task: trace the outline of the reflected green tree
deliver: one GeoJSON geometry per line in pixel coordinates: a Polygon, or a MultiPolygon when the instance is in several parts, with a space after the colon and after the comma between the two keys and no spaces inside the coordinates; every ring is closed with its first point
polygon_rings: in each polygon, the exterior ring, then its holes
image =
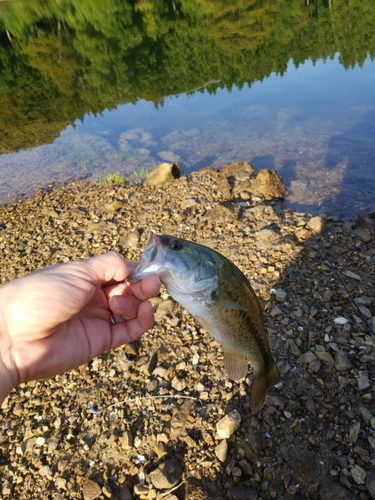
{"type": "Polygon", "coordinates": [[[291,57],[296,66],[309,59],[314,62],[322,58],[333,58],[337,52],[345,68],[363,64],[366,58],[375,56],[375,11],[372,0],[316,0],[308,5],[305,0],[167,0],[103,0],[97,3],[90,0],[20,0],[0,3],[0,108],[0,152],[8,152],[52,141],[66,125],[82,118],[86,112],[98,113],[125,103],[146,99],[159,105],[165,96],[200,89],[207,82],[215,80],[220,82],[204,87],[211,93],[219,86],[229,88],[261,81],[272,73],[283,74],[291,57]]]}

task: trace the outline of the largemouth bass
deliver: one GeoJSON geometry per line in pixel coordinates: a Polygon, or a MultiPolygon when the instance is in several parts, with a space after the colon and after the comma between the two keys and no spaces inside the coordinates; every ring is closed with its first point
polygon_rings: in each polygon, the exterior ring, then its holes
{"type": "Polygon", "coordinates": [[[138,267],[128,277],[128,282],[136,282],[151,274],[158,275],[171,297],[179,303],[222,345],[224,356],[224,365],[227,375],[234,380],[238,380],[246,376],[248,370],[247,359],[251,362],[254,376],[251,389],[250,407],[253,413],[259,411],[264,405],[267,389],[280,381],[279,371],[271,353],[264,325],[264,319],[261,304],[246,277],[231,261],[219,253],[205,246],[171,236],[165,235],[157,236],[151,232],[138,267]]]}

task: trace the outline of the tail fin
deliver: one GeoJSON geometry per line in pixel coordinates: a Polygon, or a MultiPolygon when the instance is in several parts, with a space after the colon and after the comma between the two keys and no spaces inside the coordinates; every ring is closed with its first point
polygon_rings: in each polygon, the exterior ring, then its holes
{"type": "Polygon", "coordinates": [[[253,380],[251,392],[250,405],[251,411],[254,413],[258,412],[264,405],[268,388],[273,386],[280,382],[280,376],[278,368],[275,361],[272,359],[272,363],[261,373],[255,376],[253,380]]]}

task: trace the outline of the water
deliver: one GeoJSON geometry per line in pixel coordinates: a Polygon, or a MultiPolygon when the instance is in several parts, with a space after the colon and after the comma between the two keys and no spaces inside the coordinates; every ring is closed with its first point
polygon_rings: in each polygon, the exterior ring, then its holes
{"type": "MultiPolygon", "coordinates": [[[[109,173],[117,171],[128,175],[135,171],[150,170],[163,161],[178,161],[185,174],[205,166],[220,168],[223,164],[239,160],[249,160],[255,168],[275,168],[286,182],[289,194],[286,206],[315,214],[337,206],[345,217],[374,208],[375,167],[375,64],[368,55],[360,64],[354,59],[344,67],[341,54],[336,52],[328,58],[307,58],[298,66],[290,59],[285,61],[283,68],[250,82],[219,79],[220,71],[209,70],[210,79],[198,81],[188,77],[169,87],[182,91],[150,100],[138,96],[126,104],[116,104],[110,109],[104,107],[98,112],[97,101],[92,107],[96,114],[91,111],[82,114],[68,125],[63,127],[52,142],[0,155],[0,203],[6,203],[22,195],[30,195],[39,187],[77,177],[97,180],[109,173]],[[189,86],[191,80],[195,87],[189,86]]],[[[155,89],[155,84],[149,84],[149,91],[139,92],[139,96],[155,89]]],[[[73,96],[70,102],[82,100],[83,90],[79,97],[73,96]]],[[[26,120],[24,128],[31,125],[26,120]]],[[[207,77],[203,70],[201,77],[207,77]]]]}

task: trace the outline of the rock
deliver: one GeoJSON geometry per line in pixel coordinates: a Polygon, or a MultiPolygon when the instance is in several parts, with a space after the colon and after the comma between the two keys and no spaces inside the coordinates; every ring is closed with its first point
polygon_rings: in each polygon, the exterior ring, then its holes
{"type": "Polygon", "coordinates": [[[319,234],[323,232],[324,230],[324,219],[318,216],[314,216],[316,217],[312,217],[308,222],[307,225],[314,233],[319,234]]]}
{"type": "Polygon", "coordinates": [[[261,169],[255,179],[252,183],[251,187],[251,191],[253,194],[262,196],[266,198],[285,198],[286,194],[286,187],[284,183],[279,175],[275,170],[261,169]]]}
{"type": "Polygon", "coordinates": [[[171,151],[161,151],[156,154],[161,158],[161,159],[166,161],[167,162],[171,162],[175,163],[179,161],[180,160],[180,156],[176,154],[171,151]]]}
{"type": "Polygon", "coordinates": [[[320,484],[320,500],[352,500],[352,495],[350,491],[349,491],[339,483],[332,480],[326,477],[322,477],[320,484]]]}
{"type": "Polygon", "coordinates": [[[348,270],[344,272],[345,275],[350,278],[360,281],[362,281],[362,278],[357,274],[349,270],[348,270]]]}
{"type": "Polygon", "coordinates": [[[362,371],[359,371],[358,376],[358,386],[359,390],[363,390],[368,388],[369,387],[370,387],[368,371],[366,370],[362,371]]]}
{"type": "Polygon", "coordinates": [[[371,241],[372,237],[372,235],[369,229],[367,228],[363,228],[358,232],[357,236],[359,240],[365,243],[369,243],[371,241]]]}
{"type": "Polygon", "coordinates": [[[310,482],[311,483],[316,473],[317,469],[317,465],[316,458],[313,453],[308,450],[302,450],[297,456],[294,462],[294,472],[296,480],[303,486],[307,486],[310,482]]]}
{"type": "Polygon", "coordinates": [[[125,484],[123,484],[119,486],[118,491],[119,500],[133,500],[133,498],[128,486],[125,484]]]}
{"type": "Polygon", "coordinates": [[[175,303],[171,300],[167,300],[160,302],[158,306],[155,313],[155,321],[157,322],[161,322],[165,316],[173,315],[172,314],[175,307],[175,303]]]}
{"type": "Polygon", "coordinates": [[[216,446],[215,450],[215,454],[216,456],[222,463],[225,462],[225,461],[227,457],[228,445],[226,440],[222,440],[220,444],[216,446]]]}
{"type": "Polygon", "coordinates": [[[365,484],[369,492],[373,499],[375,499],[375,468],[371,468],[373,469],[368,470],[366,476],[365,484]]]}
{"type": "Polygon", "coordinates": [[[171,384],[172,386],[175,390],[180,392],[184,390],[187,386],[187,384],[186,380],[179,378],[176,376],[172,379],[171,384]]]}
{"type": "Polygon", "coordinates": [[[255,175],[255,170],[249,162],[243,161],[238,161],[230,164],[225,164],[221,169],[222,174],[227,178],[238,181],[243,181],[255,175]]]}
{"type": "Polygon", "coordinates": [[[103,486],[102,491],[104,495],[108,498],[111,498],[112,496],[112,490],[108,484],[107,484],[103,486]]]}
{"type": "Polygon", "coordinates": [[[97,498],[101,495],[102,491],[101,487],[95,482],[93,480],[87,479],[83,482],[82,488],[82,492],[84,500],[93,500],[97,498]]]}
{"type": "Polygon", "coordinates": [[[229,492],[233,500],[257,500],[258,498],[258,490],[249,486],[244,485],[240,484],[240,485],[231,486],[229,489],[229,492]]]}
{"type": "Polygon", "coordinates": [[[227,223],[231,222],[237,218],[237,215],[235,211],[228,208],[222,205],[216,205],[215,207],[209,210],[202,216],[202,220],[208,221],[212,223],[227,223]]]}
{"type": "Polygon", "coordinates": [[[366,472],[363,468],[358,465],[355,465],[350,471],[352,477],[356,484],[362,485],[360,484],[365,484],[366,476],[366,472]]]}
{"type": "Polygon", "coordinates": [[[355,443],[358,439],[359,432],[361,427],[360,422],[354,422],[349,428],[348,442],[351,443],[355,443]]]}
{"type": "Polygon", "coordinates": [[[279,288],[279,289],[276,290],[275,297],[277,302],[282,302],[282,303],[286,301],[287,293],[283,290],[279,288]]]}
{"type": "Polygon", "coordinates": [[[118,201],[114,201],[114,202],[106,204],[105,207],[107,210],[114,211],[118,211],[122,209],[125,206],[123,202],[118,201]]]}
{"type": "Polygon", "coordinates": [[[183,473],[183,468],[177,458],[173,458],[158,466],[155,470],[149,473],[149,478],[153,485],[157,489],[166,489],[171,488],[176,485],[181,478],[183,473]]]}
{"type": "Polygon", "coordinates": [[[150,355],[146,363],[142,366],[142,370],[146,375],[151,376],[156,367],[158,358],[158,351],[153,351],[150,355]]]}
{"type": "Polygon", "coordinates": [[[304,353],[297,359],[297,363],[302,364],[309,364],[312,362],[317,360],[317,358],[314,353],[310,352],[312,351],[308,351],[304,353]]]}
{"type": "Polygon", "coordinates": [[[240,414],[235,409],[227,415],[222,418],[216,425],[216,435],[218,439],[226,439],[230,437],[238,428],[240,424],[241,420],[240,414]]]}
{"type": "Polygon", "coordinates": [[[335,356],[335,366],[336,370],[340,371],[344,371],[350,369],[352,366],[346,355],[341,352],[337,352],[335,356]]]}
{"type": "Polygon", "coordinates": [[[374,417],[373,416],[373,415],[367,408],[362,406],[362,407],[359,408],[359,413],[367,426],[371,424],[370,423],[374,417]]]}
{"type": "Polygon", "coordinates": [[[119,244],[124,248],[135,248],[139,246],[140,237],[140,233],[136,230],[131,230],[133,231],[130,231],[123,237],[119,240],[119,244]]]}
{"type": "Polygon", "coordinates": [[[181,173],[181,166],[177,163],[162,163],[155,168],[148,176],[144,182],[144,186],[159,186],[172,181],[179,178],[181,173]]]}

